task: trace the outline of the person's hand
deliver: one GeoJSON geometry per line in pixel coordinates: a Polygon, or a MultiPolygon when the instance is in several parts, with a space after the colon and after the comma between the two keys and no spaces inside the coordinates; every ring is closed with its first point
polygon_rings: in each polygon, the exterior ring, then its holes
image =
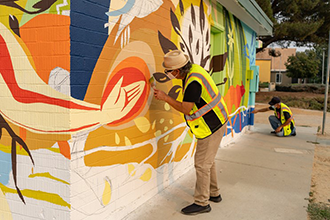
{"type": "Polygon", "coordinates": [[[255,111],[254,109],[251,113],[255,114],[259,111],[255,109],[255,111]]]}
{"type": "Polygon", "coordinates": [[[280,126],[276,128],[275,132],[277,133],[281,131],[282,127],[280,126]]]}
{"type": "Polygon", "coordinates": [[[157,100],[161,100],[165,101],[165,100],[167,96],[167,94],[165,94],[162,90],[154,89],[154,96],[157,100]]]}

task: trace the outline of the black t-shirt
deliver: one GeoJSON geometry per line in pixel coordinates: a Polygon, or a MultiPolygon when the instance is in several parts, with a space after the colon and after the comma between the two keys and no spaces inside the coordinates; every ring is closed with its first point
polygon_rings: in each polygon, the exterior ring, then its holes
{"type": "MultiPolygon", "coordinates": [[[[183,101],[188,102],[194,102],[198,109],[202,107],[207,104],[201,97],[201,94],[202,90],[201,85],[196,81],[192,81],[187,87],[184,92],[184,94],[183,101]]],[[[205,121],[209,127],[213,134],[216,130],[218,130],[222,125],[220,120],[217,116],[213,110],[205,114],[203,117],[205,121]]],[[[183,88],[184,86],[185,78],[183,81],[183,88]]]]}
{"type": "MultiPolygon", "coordinates": [[[[276,116],[280,121],[281,119],[281,109],[276,108],[276,116]]],[[[291,116],[289,112],[283,112],[285,120],[287,121],[290,117],[291,119],[291,116]]],[[[274,110],[274,109],[271,105],[269,108],[270,110],[274,110]]],[[[293,129],[293,124],[291,121],[291,129],[293,129]]]]}

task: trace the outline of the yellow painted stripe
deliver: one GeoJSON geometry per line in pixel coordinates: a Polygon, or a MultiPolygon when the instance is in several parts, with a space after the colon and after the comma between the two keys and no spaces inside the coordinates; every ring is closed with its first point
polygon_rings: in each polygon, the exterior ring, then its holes
{"type": "MultiPolygon", "coordinates": [[[[0,151],[1,151],[5,153],[11,154],[11,146],[7,146],[0,144],[0,151]]],[[[20,155],[28,156],[27,152],[22,148],[23,149],[20,149],[20,145],[18,144],[17,143],[16,150],[17,154],[20,155]]]]}
{"type": "Polygon", "coordinates": [[[61,179],[57,178],[53,176],[48,172],[44,172],[46,173],[40,173],[30,174],[29,176],[30,178],[39,177],[43,177],[55,180],[56,181],[58,181],[63,183],[69,185],[69,183],[61,179]]]}
{"type": "Polygon", "coordinates": [[[60,153],[60,149],[58,148],[47,148],[47,150],[49,150],[55,153],[60,153]]]}
{"type": "MultiPolygon", "coordinates": [[[[49,193],[41,191],[29,190],[30,189],[28,189],[21,190],[21,192],[24,197],[32,198],[33,199],[45,201],[58,205],[62,206],[67,207],[70,209],[71,209],[71,205],[65,201],[57,194],[49,193]]],[[[17,194],[17,192],[15,189],[9,188],[0,183],[0,187],[2,191],[4,194],[9,193],[17,194]]]]}

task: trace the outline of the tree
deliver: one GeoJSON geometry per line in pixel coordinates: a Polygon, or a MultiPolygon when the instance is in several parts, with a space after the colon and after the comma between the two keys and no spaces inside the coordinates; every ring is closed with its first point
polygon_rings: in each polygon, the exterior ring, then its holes
{"type": "Polygon", "coordinates": [[[287,69],[287,76],[293,78],[314,78],[319,72],[320,61],[315,51],[313,50],[307,50],[304,52],[299,52],[294,56],[290,56],[285,64],[285,65],[287,69]]]}
{"type": "Polygon", "coordinates": [[[256,0],[256,1],[273,23],[273,36],[260,36],[259,38],[263,43],[263,47],[258,49],[257,52],[261,51],[270,44],[275,42],[283,47],[288,47],[292,41],[297,46],[317,45],[324,43],[328,40],[328,36],[330,28],[330,0],[256,0]]]}

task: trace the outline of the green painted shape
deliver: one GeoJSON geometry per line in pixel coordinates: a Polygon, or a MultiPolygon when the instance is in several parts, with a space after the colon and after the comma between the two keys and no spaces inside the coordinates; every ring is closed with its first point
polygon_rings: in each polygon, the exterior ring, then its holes
{"type": "MultiPolygon", "coordinates": [[[[59,0],[53,4],[49,9],[43,12],[38,14],[34,14],[30,15],[31,14],[24,13],[21,20],[20,21],[20,26],[22,26],[30,20],[39,15],[44,14],[59,14],[56,7],[59,5],[63,4],[64,0],[59,0]]],[[[38,10],[32,7],[36,2],[35,0],[28,0],[25,6],[25,9],[31,11],[35,11],[38,10]]],[[[59,8],[60,15],[62,12],[64,10],[70,10],[70,0],[66,0],[68,4],[59,8]]]]}
{"type": "MultiPolygon", "coordinates": [[[[218,3],[216,3],[216,11],[217,15],[213,15],[213,21],[211,25],[211,46],[211,57],[218,55],[221,55],[225,53],[225,43],[226,45],[225,38],[225,29],[223,25],[223,7],[218,3]]],[[[226,76],[225,71],[220,71],[222,72],[213,72],[212,78],[215,82],[216,84],[222,82],[223,80],[226,76]]],[[[219,89],[221,94],[224,94],[225,90],[225,86],[218,86],[219,89]]]]}
{"type": "MultiPolygon", "coordinates": [[[[50,13],[53,14],[58,14],[57,8],[55,8],[59,5],[62,5],[64,1],[65,0],[60,0],[62,1],[58,1],[51,6],[53,7],[50,7],[50,13]]],[[[62,12],[66,10],[70,10],[70,0],[67,0],[67,4],[68,3],[66,6],[62,6],[58,9],[60,10],[59,13],[62,14],[62,12]]]]}
{"type": "Polygon", "coordinates": [[[193,139],[189,134],[190,133],[187,133],[184,139],[181,143],[181,145],[188,143],[192,143],[193,139]]]}
{"type": "MultiPolygon", "coordinates": [[[[37,14],[32,14],[32,15],[25,13],[23,15],[20,21],[20,27],[22,26],[30,20],[34,18],[34,17],[39,15],[42,14],[48,14],[49,12],[49,10],[46,10],[45,12],[37,14]]],[[[35,0],[28,0],[26,3],[25,7],[24,8],[29,11],[35,11],[39,9],[36,9],[32,7],[32,6],[37,3],[36,2],[35,0]]]]}

